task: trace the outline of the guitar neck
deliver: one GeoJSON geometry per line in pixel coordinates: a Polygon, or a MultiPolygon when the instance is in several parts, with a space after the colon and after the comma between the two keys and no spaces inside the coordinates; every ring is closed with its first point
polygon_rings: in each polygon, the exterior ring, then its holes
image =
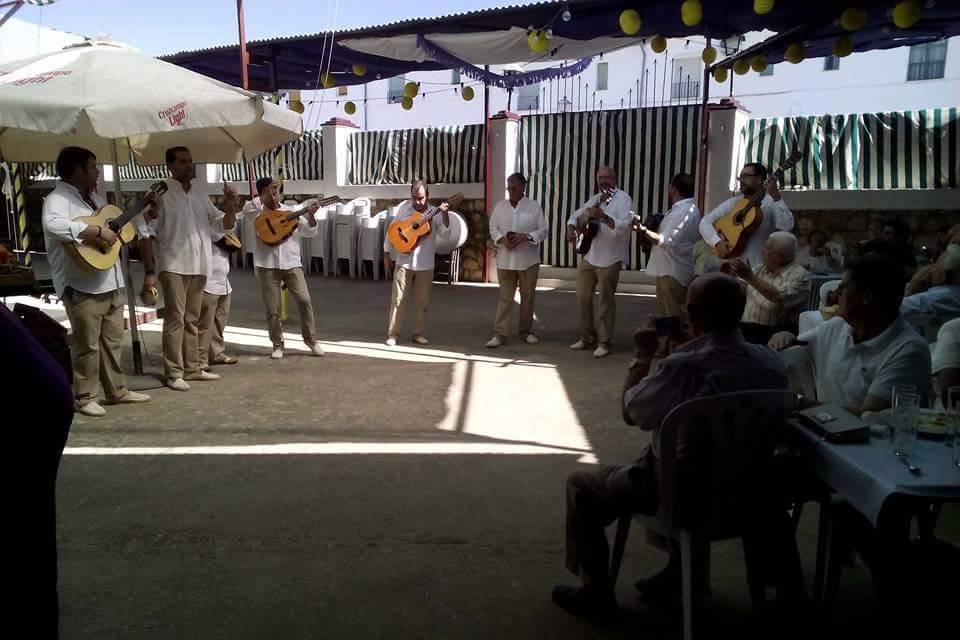
{"type": "Polygon", "coordinates": [[[147,194],[137,200],[135,204],[124,211],[122,215],[118,216],[113,222],[111,226],[115,226],[117,228],[111,229],[115,232],[122,228],[131,221],[145,209],[148,204],[147,197],[152,192],[148,192],[147,194]]]}

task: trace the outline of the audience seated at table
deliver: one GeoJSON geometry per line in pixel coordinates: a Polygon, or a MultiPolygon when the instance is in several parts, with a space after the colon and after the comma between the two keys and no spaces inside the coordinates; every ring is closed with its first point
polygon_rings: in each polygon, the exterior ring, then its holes
{"type": "Polygon", "coordinates": [[[828,237],[826,232],[821,229],[814,229],[807,235],[807,244],[798,249],[796,258],[799,263],[807,269],[816,273],[829,273],[838,271],[840,267],[840,261],[833,255],[828,246],[828,237]]]}
{"type": "Polygon", "coordinates": [[[960,317],[945,323],[939,330],[936,343],[932,347],[932,372],[934,376],[941,406],[947,406],[947,389],[954,386],[960,386],[960,317]]]}
{"type": "Polygon", "coordinates": [[[860,256],[869,253],[884,253],[893,257],[903,268],[907,277],[912,277],[917,268],[916,256],[911,244],[911,233],[909,225],[904,220],[892,219],[884,223],[883,230],[879,239],[872,239],[858,244],[858,252],[860,256]]]}
{"type": "Polygon", "coordinates": [[[799,313],[809,295],[809,273],[796,258],[797,238],[790,232],[774,232],[768,238],[762,253],[762,264],[751,266],[739,259],[727,261],[720,267],[723,271],[737,276],[747,283],[747,301],[742,320],[741,329],[744,337],[749,343],[766,344],[774,333],[785,330],[795,332],[799,313]]]}
{"type": "Polygon", "coordinates": [[[901,306],[901,314],[905,316],[916,315],[925,315],[951,318],[960,317],[960,245],[950,245],[948,250],[943,253],[935,264],[931,265],[928,274],[929,287],[922,291],[906,295],[901,306]]]}
{"type": "Polygon", "coordinates": [[[960,246],[960,223],[952,226],[944,225],[938,230],[931,258],[931,262],[935,262],[951,245],[956,245],[960,246]]]}
{"type": "Polygon", "coordinates": [[[817,397],[804,399],[803,404],[809,406],[821,403],[836,404],[858,415],[866,411],[878,411],[890,407],[892,387],[899,384],[915,385],[921,398],[929,398],[931,362],[928,344],[906,322],[900,314],[905,278],[902,265],[889,255],[873,253],[860,257],[846,269],[841,283],[838,316],[799,336],[786,332],[775,334],[770,341],[770,346],[779,350],[798,345],[802,347],[812,363],[817,397]]]}
{"type": "Polygon", "coordinates": [[[950,229],[948,241],[942,245],[942,248],[938,246],[931,264],[919,268],[913,276],[907,286],[906,293],[908,295],[927,290],[931,285],[931,277],[933,268],[936,263],[943,255],[949,251],[953,251],[960,250],[960,225],[956,225],[950,229]]]}

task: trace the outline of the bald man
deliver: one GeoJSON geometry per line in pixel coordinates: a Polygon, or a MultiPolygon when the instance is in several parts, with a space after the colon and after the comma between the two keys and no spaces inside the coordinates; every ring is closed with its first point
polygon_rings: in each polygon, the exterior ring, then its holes
{"type": "Polygon", "coordinates": [[[752,266],[743,260],[735,259],[721,265],[721,270],[738,276],[748,285],[746,307],[744,311],[742,331],[747,342],[765,345],[774,334],[780,331],[794,331],[800,312],[809,296],[809,273],[796,258],[798,243],[796,236],[789,232],[779,231],[771,234],[764,245],[761,253],[762,263],[752,266]]]}
{"type": "Polygon", "coordinates": [[[590,250],[579,260],[577,286],[577,298],[579,309],[579,339],[569,347],[574,350],[593,349],[593,355],[599,359],[608,355],[613,334],[615,313],[615,295],[623,260],[627,256],[630,236],[632,229],[632,198],[617,187],[618,179],[613,167],[603,166],[597,171],[596,180],[599,193],[593,196],[579,209],[572,214],[567,223],[567,241],[576,243],[578,228],[593,219],[600,222],[598,235],[594,238],[590,250]],[[598,287],[600,293],[598,325],[595,325],[593,303],[594,294],[598,287]]]}
{"type": "MultiPolygon", "coordinates": [[[[605,528],[622,515],[635,512],[656,513],[658,492],[656,470],[660,448],[660,428],[668,413],[677,406],[693,398],[748,390],[787,389],[788,382],[785,363],[775,352],[766,347],[745,343],[738,326],[747,301],[743,287],[734,277],[712,272],[693,281],[688,291],[687,308],[693,339],[678,348],[661,362],[656,372],[648,376],[652,358],[658,347],[658,336],[652,327],[639,328],[634,337],[636,352],[625,380],[621,408],[625,423],[651,432],[651,444],[636,463],[624,466],[602,466],[573,472],[567,479],[566,568],[584,581],[581,587],[559,586],[553,590],[553,600],[560,607],[580,616],[607,615],[617,607],[609,571],[609,554],[605,528]]],[[[638,583],[640,589],[678,594],[681,581],[679,552],[674,552],[666,569],[655,577],[638,583]]]]}

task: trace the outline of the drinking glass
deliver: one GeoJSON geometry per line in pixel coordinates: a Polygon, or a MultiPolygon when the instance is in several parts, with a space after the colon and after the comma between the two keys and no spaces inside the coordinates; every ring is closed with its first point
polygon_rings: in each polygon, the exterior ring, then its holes
{"type": "Polygon", "coordinates": [[[920,402],[920,398],[918,394],[900,393],[896,398],[892,414],[893,431],[892,448],[895,455],[905,459],[913,454],[917,435],[917,421],[920,402]]]}
{"type": "Polygon", "coordinates": [[[954,440],[960,440],[960,386],[951,386],[946,391],[946,396],[943,403],[946,414],[946,425],[944,435],[944,443],[948,446],[954,446],[954,440]]]}

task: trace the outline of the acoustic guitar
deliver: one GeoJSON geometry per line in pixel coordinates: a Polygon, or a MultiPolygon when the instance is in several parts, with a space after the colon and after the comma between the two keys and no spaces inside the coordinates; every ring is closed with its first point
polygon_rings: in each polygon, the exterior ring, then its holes
{"type": "Polygon", "coordinates": [[[64,246],[77,265],[88,271],[102,271],[112,268],[116,263],[123,245],[131,242],[137,234],[131,221],[148,207],[147,197],[153,193],[161,197],[168,189],[166,182],[158,182],[153,184],[146,194],[124,212],[114,205],[108,204],[98,209],[94,215],[75,219],[90,225],[107,227],[117,234],[119,240],[112,245],[98,238],[84,240],[79,243],[65,241],[64,246]]]}
{"type": "Polygon", "coordinates": [[[345,202],[338,196],[333,196],[326,198],[309,200],[303,204],[307,205],[293,211],[283,210],[263,210],[257,216],[254,223],[255,233],[260,240],[269,246],[277,246],[291,237],[298,227],[299,223],[299,218],[308,207],[315,206],[314,212],[322,207],[336,203],[345,202]]]}
{"type": "Polygon", "coordinates": [[[240,239],[234,232],[228,232],[218,240],[213,243],[229,254],[232,254],[240,250],[242,246],[240,239]]]}
{"type": "MultiPolygon", "coordinates": [[[[410,216],[391,224],[387,231],[387,236],[394,250],[400,253],[409,253],[414,249],[421,238],[428,236],[431,232],[431,226],[430,221],[442,211],[439,207],[430,207],[423,213],[416,212],[410,216]]],[[[463,193],[458,193],[445,201],[450,211],[464,200],[463,193]]]]}
{"type": "MultiPolygon", "coordinates": [[[[714,222],[714,227],[722,239],[730,245],[730,252],[724,257],[731,258],[740,256],[745,249],[746,244],[752,233],[763,223],[763,214],[761,208],[761,204],[766,194],[766,187],[762,185],[754,195],[748,198],[743,198],[736,202],[732,210],[726,215],[714,222]]],[[[797,150],[793,150],[789,155],[785,163],[773,173],[778,181],[782,180],[785,171],[792,168],[803,155],[797,150]]]]}
{"type": "MultiPolygon", "coordinates": [[[[577,253],[581,255],[586,255],[590,250],[594,238],[599,234],[601,222],[599,219],[589,218],[582,224],[578,225],[577,230],[577,235],[575,243],[577,253]]],[[[613,190],[602,191],[596,204],[591,209],[600,207],[609,203],[613,196],[613,190]]]]}

